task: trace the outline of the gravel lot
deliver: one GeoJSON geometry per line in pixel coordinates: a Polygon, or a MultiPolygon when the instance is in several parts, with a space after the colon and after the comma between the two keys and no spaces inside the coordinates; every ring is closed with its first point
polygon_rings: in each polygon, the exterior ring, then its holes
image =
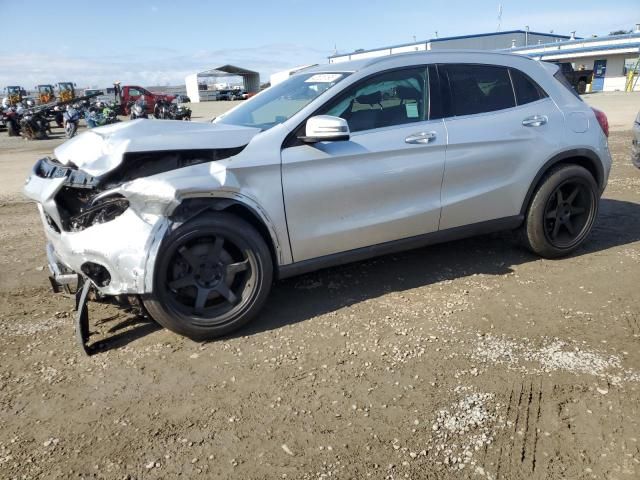
{"type": "MultiPolygon", "coordinates": [[[[263,315],[233,337],[210,343],[194,343],[111,307],[92,305],[92,338],[104,339],[101,352],[89,358],[82,356],[73,338],[71,298],[51,294],[47,286],[43,236],[35,208],[18,194],[31,163],[60,143],[60,138],[33,143],[0,135],[0,356],[0,479],[158,479],[162,478],[313,479],[321,478],[432,479],[474,478],[499,479],[634,479],[640,477],[640,300],[638,296],[640,249],[640,172],[629,163],[630,125],[640,105],[639,95],[611,94],[586,98],[609,114],[614,165],[595,229],[588,243],[571,258],[554,261],[540,260],[520,248],[511,233],[480,237],[317,272],[276,284],[263,315]]],[[[229,107],[229,101],[196,105],[193,114],[203,121],[229,107]]]]}

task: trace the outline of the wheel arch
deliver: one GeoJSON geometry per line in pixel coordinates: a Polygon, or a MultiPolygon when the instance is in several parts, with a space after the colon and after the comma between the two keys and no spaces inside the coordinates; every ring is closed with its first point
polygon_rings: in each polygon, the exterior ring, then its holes
{"type": "Polygon", "coordinates": [[[201,197],[191,197],[183,200],[173,212],[169,218],[173,225],[180,225],[208,212],[225,212],[233,214],[244,220],[257,230],[269,248],[275,273],[282,262],[282,251],[276,232],[268,218],[257,204],[252,204],[249,199],[218,197],[209,198],[201,197]]]}
{"type": "Polygon", "coordinates": [[[555,155],[542,166],[534,178],[525,196],[521,209],[521,214],[525,216],[533,195],[539,186],[544,176],[551,168],[560,164],[575,165],[582,166],[592,174],[600,190],[603,190],[605,177],[603,165],[598,156],[593,150],[582,148],[565,151],[555,155]]]}

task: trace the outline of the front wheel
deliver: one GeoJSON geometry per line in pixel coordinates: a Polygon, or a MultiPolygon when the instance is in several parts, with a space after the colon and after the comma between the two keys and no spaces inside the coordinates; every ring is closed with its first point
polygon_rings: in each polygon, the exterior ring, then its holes
{"type": "Polygon", "coordinates": [[[67,122],[66,126],[65,124],[65,129],[66,137],[70,139],[71,138],[76,135],[77,130],[77,126],[75,123],[71,122],[67,122]]]}
{"type": "Polygon", "coordinates": [[[591,232],[597,215],[599,202],[599,191],[595,180],[589,171],[579,165],[559,165],[546,174],[536,191],[527,212],[522,232],[526,246],[535,253],[546,258],[555,258],[567,255],[580,246],[591,232]]]}
{"type": "Polygon", "coordinates": [[[272,283],[273,267],[269,249],[260,235],[250,224],[235,216],[221,211],[202,215],[180,226],[166,237],[157,254],[154,275],[153,293],[144,300],[145,306],[152,317],[165,328],[195,340],[209,340],[229,333],[241,327],[255,316],[266,300],[272,283]]]}

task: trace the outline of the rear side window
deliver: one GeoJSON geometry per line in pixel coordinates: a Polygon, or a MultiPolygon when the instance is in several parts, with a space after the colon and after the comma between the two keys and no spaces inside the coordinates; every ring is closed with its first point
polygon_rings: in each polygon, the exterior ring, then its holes
{"type": "Polygon", "coordinates": [[[514,107],[516,103],[510,78],[508,68],[499,66],[468,64],[446,66],[451,93],[452,114],[456,116],[467,115],[489,112],[514,107]]]}
{"type": "Polygon", "coordinates": [[[521,105],[533,102],[547,97],[547,95],[541,87],[535,82],[522,72],[516,69],[511,69],[510,71],[517,102],[518,105],[521,105]]]}
{"type": "Polygon", "coordinates": [[[569,82],[563,73],[561,69],[560,69],[554,74],[554,78],[558,81],[577,98],[581,100],[582,102],[582,99],[575,89],[573,87],[569,82]]]}

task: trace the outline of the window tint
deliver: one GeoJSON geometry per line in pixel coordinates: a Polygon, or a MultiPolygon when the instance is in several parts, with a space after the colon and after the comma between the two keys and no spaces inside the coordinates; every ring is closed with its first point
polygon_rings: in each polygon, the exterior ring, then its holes
{"type": "Polygon", "coordinates": [[[515,106],[515,99],[507,67],[466,64],[450,65],[446,67],[448,75],[452,98],[452,113],[457,116],[474,114],[495,111],[515,106]]]}
{"type": "Polygon", "coordinates": [[[522,72],[516,69],[511,69],[510,72],[516,96],[517,104],[521,105],[537,101],[548,96],[540,86],[522,72]]]}
{"type": "Polygon", "coordinates": [[[325,109],[320,113],[341,117],[347,121],[352,132],[422,121],[425,119],[425,101],[427,88],[426,69],[422,68],[406,69],[390,72],[375,76],[352,88],[325,109]]]}

